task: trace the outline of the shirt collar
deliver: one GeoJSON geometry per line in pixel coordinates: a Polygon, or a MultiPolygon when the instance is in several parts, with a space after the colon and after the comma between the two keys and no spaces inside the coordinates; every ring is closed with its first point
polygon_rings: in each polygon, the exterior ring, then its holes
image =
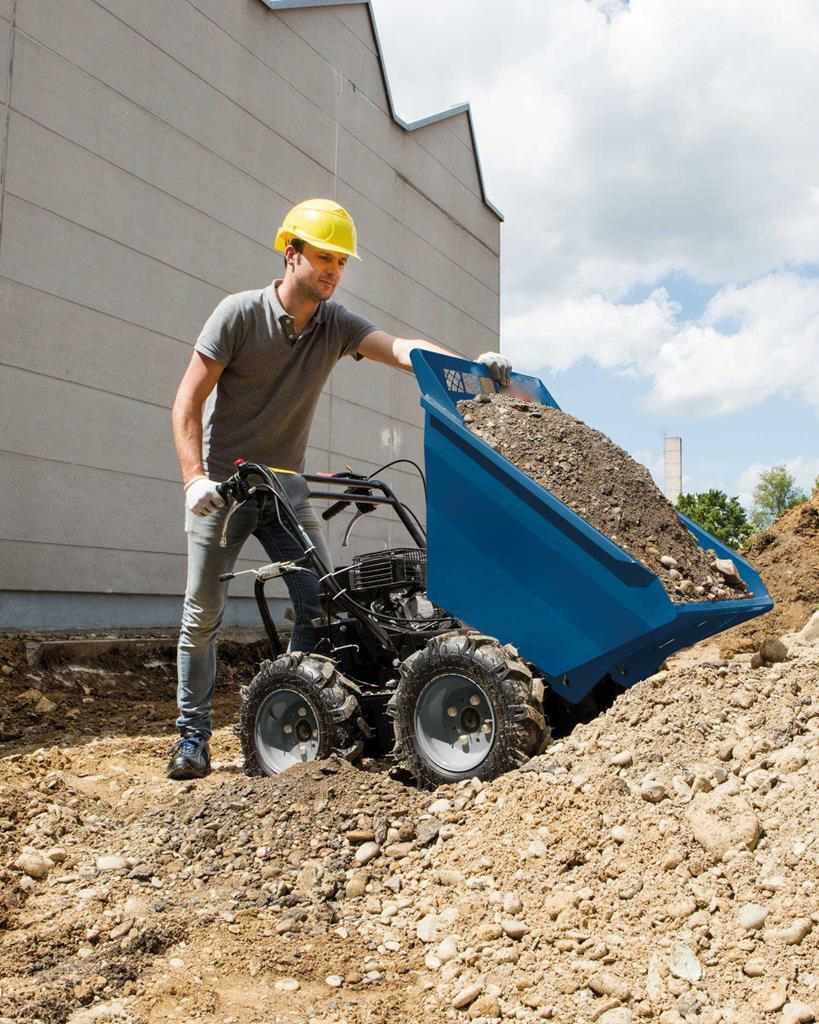
{"type": "MultiPolygon", "coordinates": [[[[276,289],[282,283],[282,279],[275,279],[265,290],[276,320],[281,324],[281,318],[290,316],[281,304],[276,289]]],[[[307,331],[316,323],[321,323],[325,321],[327,313],[325,301],[321,301],[318,306],[313,316],[306,326],[302,334],[307,331]]]]}

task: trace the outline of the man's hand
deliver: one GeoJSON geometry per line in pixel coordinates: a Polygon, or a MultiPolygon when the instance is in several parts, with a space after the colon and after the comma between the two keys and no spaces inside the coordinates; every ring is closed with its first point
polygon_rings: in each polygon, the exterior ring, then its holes
{"type": "Polygon", "coordinates": [[[193,479],[185,486],[186,502],[187,508],[196,515],[202,517],[209,515],[224,506],[225,502],[216,490],[216,483],[203,475],[193,479]]]}
{"type": "Polygon", "coordinates": [[[483,364],[488,368],[493,378],[502,386],[507,386],[510,381],[510,377],[512,370],[512,365],[510,361],[499,353],[493,352],[487,352],[477,357],[476,362],[483,364]]]}

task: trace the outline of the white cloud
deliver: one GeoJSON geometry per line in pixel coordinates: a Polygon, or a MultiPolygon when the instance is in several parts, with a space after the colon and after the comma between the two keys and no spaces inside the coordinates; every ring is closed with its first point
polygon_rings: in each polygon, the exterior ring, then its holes
{"type": "Polygon", "coordinates": [[[677,322],[678,306],[659,288],[641,303],[629,305],[608,301],[598,295],[542,301],[525,314],[505,319],[502,334],[504,345],[517,365],[535,371],[544,365],[555,371],[565,370],[586,357],[606,368],[633,370],[650,378],[653,386],[647,402],[653,408],[699,416],[734,412],[754,406],[772,395],[795,396],[819,409],[819,278],[806,279],[790,273],[770,274],[742,287],[731,285],[722,289],[711,299],[702,318],[694,323],[677,322]]]}
{"type": "Polygon", "coordinates": [[[816,264],[819,252],[819,135],[810,116],[819,106],[819,5],[806,0],[662,0],[595,0],[505,0],[390,0],[376,5],[399,109],[414,118],[467,98],[472,106],[489,197],[507,214],[503,232],[503,345],[526,367],[563,369],[588,356],[606,368],[646,374],[652,382],[651,403],[694,414],[734,412],[778,393],[819,405],[819,288],[815,280],[783,269],[816,264]],[[651,285],[676,272],[723,288],[697,323],[682,323],[662,288],[634,306],[620,301],[635,284],[651,285]]]}

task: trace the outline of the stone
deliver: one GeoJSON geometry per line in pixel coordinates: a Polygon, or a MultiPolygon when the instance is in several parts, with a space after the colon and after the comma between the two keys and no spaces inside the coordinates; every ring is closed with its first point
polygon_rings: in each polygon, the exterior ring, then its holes
{"type": "Polygon", "coordinates": [[[775,752],[771,755],[771,759],[777,770],[787,773],[797,771],[807,764],[808,758],[806,751],[799,745],[793,743],[775,752]]]}
{"type": "Polygon", "coordinates": [[[617,767],[629,767],[633,762],[633,756],[631,751],[625,750],[614,755],[610,760],[610,764],[617,767]]]}
{"type": "Polygon", "coordinates": [[[702,976],[702,968],[695,954],[686,946],[678,941],[672,944],[671,954],[668,965],[670,973],[676,978],[691,982],[698,982],[702,976]]]}
{"type": "Polygon", "coordinates": [[[439,942],[442,929],[442,923],[438,916],[430,913],[421,918],[416,925],[416,935],[419,941],[426,943],[439,942]]]}
{"type": "Polygon", "coordinates": [[[747,931],[751,931],[759,929],[766,919],[769,913],[768,908],[755,904],[746,904],[739,909],[737,913],[737,920],[741,928],[747,931]]]}
{"type": "Polygon", "coordinates": [[[633,1018],[632,1011],[626,1007],[615,1007],[605,1011],[597,1019],[599,1024],[631,1024],[633,1018]]]}
{"type": "Polygon", "coordinates": [[[504,913],[512,915],[519,913],[522,909],[522,902],[519,896],[515,893],[508,893],[504,896],[503,903],[503,909],[504,913]]]}
{"type": "Polygon", "coordinates": [[[456,1009],[461,1009],[467,1007],[477,999],[483,993],[483,987],[479,982],[468,986],[460,990],[453,998],[451,1004],[456,1009]]]}
{"type": "Polygon", "coordinates": [[[743,972],[746,976],[754,978],[764,976],[766,972],[766,965],[764,960],[758,957],[752,957],[747,961],[743,967],[743,972]]]}
{"type": "Polygon", "coordinates": [[[459,953],[457,940],[452,936],[448,936],[443,939],[438,947],[436,955],[438,959],[442,964],[454,959],[459,953]]]}
{"type": "Polygon", "coordinates": [[[666,568],[674,569],[679,565],[676,559],[669,555],[662,555],[659,559],[660,564],[666,568]]]}
{"type": "Polygon", "coordinates": [[[505,934],[511,938],[517,940],[523,938],[529,931],[529,927],[523,922],[511,919],[506,919],[501,922],[501,926],[505,934]]]}
{"type": "Polygon", "coordinates": [[[128,866],[127,861],[124,857],[117,855],[105,855],[97,858],[96,865],[98,870],[102,872],[118,872],[127,870],[128,866]]]}
{"type": "Polygon", "coordinates": [[[752,655],[750,662],[751,669],[757,670],[763,667],[765,663],[764,660],[759,652],[757,652],[752,655]]]}
{"type": "Polygon", "coordinates": [[[30,878],[38,880],[44,878],[54,865],[50,859],[37,852],[22,852],[14,862],[14,866],[23,872],[30,878]]]}
{"type": "Polygon", "coordinates": [[[443,798],[434,801],[427,809],[430,814],[437,815],[447,813],[451,808],[450,800],[443,798]]]}
{"type": "Polygon", "coordinates": [[[418,823],[416,831],[416,841],[419,847],[424,847],[429,845],[436,840],[441,828],[441,822],[435,819],[427,819],[418,823]]]}
{"type": "Polygon", "coordinates": [[[346,882],[345,889],[346,896],[352,899],[364,895],[368,881],[367,875],[363,873],[356,874],[346,882]]]}
{"type": "Polygon", "coordinates": [[[274,986],[277,991],[284,992],[294,992],[300,989],[300,983],[296,978],[279,978],[274,984],[274,986]]]}
{"type": "Polygon", "coordinates": [[[479,1018],[488,1018],[493,1019],[500,1018],[502,1014],[500,1003],[496,995],[488,992],[485,992],[476,999],[469,1008],[469,1016],[474,1019],[479,1018]]]}
{"type": "Polygon", "coordinates": [[[819,640],[819,610],[816,610],[806,624],[797,635],[797,639],[802,642],[807,642],[819,640]]]}
{"type": "Polygon", "coordinates": [[[328,975],[325,979],[325,983],[332,988],[338,988],[343,984],[343,980],[341,976],[337,975],[328,975]]]}
{"type": "Polygon", "coordinates": [[[786,1003],[782,1011],[781,1024],[808,1024],[816,1020],[816,1012],[813,1006],[800,1002],[794,1001],[786,1003]]]}
{"type": "Polygon", "coordinates": [[[43,714],[48,714],[57,709],[56,703],[55,703],[44,696],[36,703],[34,711],[43,714]]]}
{"type": "Polygon", "coordinates": [[[437,878],[438,883],[444,886],[456,886],[462,883],[464,879],[463,875],[459,870],[448,868],[443,868],[438,871],[437,878]]]}
{"type": "Polygon", "coordinates": [[[63,863],[67,858],[67,854],[64,848],[59,846],[55,846],[45,851],[45,857],[53,863],[56,864],[63,863]]]}
{"type": "Polygon", "coordinates": [[[355,861],[360,865],[365,865],[378,856],[381,850],[380,846],[376,843],[372,841],[368,841],[363,843],[358,849],[355,854],[355,861]]]}
{"type": "Polygon", "coordinates": [[[593,974],[588,981],[588,987],[598,995],[612,996],[622,1002],[631,999],[631,991],[629,986],[624,980],[609,972],[603,971],[593,974]]]}
{"type": "Polygon", "coordinates": [[[616,843],[621,844],[625,843],[629,839],[631,834],[627,828],[618,825],[613,827],[611,830],[611,837],[616,843]]]}
{"type": "Polygon", "coordinates": [[[776,663],[786,661],[788,654],[788,647],[779,639],[769,637],[764,639],[760,647],[759,652],[764,661],[768,663],[776,663]]]}
{"type": "Polygon", "coordinates": [[[788,984],[786,978],[779,978],[768,982],[761,987],[756,994],[760,1007],[766,1012],[774,1012],[782,1008],[787,1000],[787,992],[788,984]]]}
{"type": "Polygon", "coordinates": [[[384,852],[387,857],[391,859],[401,859],[409,855],[414,848],[412,842],[403,842],[399,843],[394,843],[386,846],[384,852]]]}
{"type": "Polygon", "coordinates": [[[640,787],[639,794],[644,801],[651,803],[658,803],[667,798],[668,794],[664,785],[656,780],[644,780],[640,787]]]}
{"type": "Polygon", "coordinates": [[[810,918],[801,918],[792,922],[792,924],[783,929],[765,931],[765,940],[780,941],[787,945],[799,945],[812,929],[812,922],[810,918]]]}
{"type": "Polygon", "coordinates": [[[686,816],[694,838],[716,859],[721,859],[728,850],[736,848],[755,849],[761,834],[760,822],[755,812],[742,795],[737,792],[733,782],[729,780],[708,793],[697,794],[687,809],[686,816]]]}

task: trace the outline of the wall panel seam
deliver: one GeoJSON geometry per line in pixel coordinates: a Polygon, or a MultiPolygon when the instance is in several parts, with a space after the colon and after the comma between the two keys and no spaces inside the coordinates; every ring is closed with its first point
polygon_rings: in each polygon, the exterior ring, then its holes
{"type": "MultiPolygon", "coordinates": [[[[332,168],[326,166],[320,161],[303,150],[280,132],[242,105],[232,97],[214,85],[176,57],[166,51],[153,40],[143,34],[118,15],[110,10],[99,0],[92,0],[93,3],[106,13],[170,60],[185,70],[189,74],[208,87],[269,131],[277,136],[320,167],[332,175],[332,168]]],[[[419,144],[410,134],[411,141],[417,144],[419,148],[462,188],[473,198],[481,198],[465,183],[453,173],[451,169],[443,163],[425,147],[419,144]]],[[[334,68],[340,74],[344,74],[340,69],[336,69],[334,65],[319,53],[310,43],[294,30],[287,26],[296,35],[322,59],[330,68],[334,68]]],[[[357,141],[393,170],[397,170],[380,154],[373,150],[362,139],[357,139],[357,141]]],[[[364,91],[358,90],[373,104],[382,116],[387,117],[392,122],[391,116],[383,112],[379,106],[364,91]]],[[[489,248],[487,244],[464,225],[459,225],[479,242],[489,248]]],[[[314,103],[310,101],[327,119],[332,124],[332,116],[314,103]]],[[[237,43],[243,49],[259,60],[254,54],[241,44],[237,43]]],[[[352,137],[357,138],[345,127],[341,126],[344,131],[352,137]]],[[[219,26],[221,31],[229,38],[234,38],[219,26]]],[[[266,67],[270,67],[265,62],[261,62],[266,67]]],[[[398,125],[394,125],[396,129],[401,130],[398,125]]]]}
{"type": "Polygon", "coordinates": [[[10,29],[9,36],[9,64],[6,79],[6,102],[3,116],[2,137],[2,162],[0,166],[0,253],[2,253],[3,227],[4,227],[5,187],[6,170],[8,158],[8,139],[10,116],[12,104],[13,67],[16,35],[15,27],[17,0],[12,0],[11,16],[9,22],[10,29]]]}
{"type": "MultiPolygon", "coordinates": [[[[12,192],[8,194],[18,201],[74,226],[95,236],[156,263],[161,266],[221,292],[223,296],[231,294],[229,290],[223,286],[199,277],[192,273],[158,258],[137,248],[69,218],[64,215],[18,195],[12,192]]],[[[358,294],[346,286],[345,291],[355,298],[388,317],[393,317],[393,314],[379,306],[373,301],[358,294]]],[[[468,313],[443,300],[448,305],[482,328],[494,334],[494,329],[484,324],[468,313]]],[[[423,336],[421,329],[411,325],[406,325],[420,332],[419,337],[423,336]]],[[[152,330],[148,325],[137,325],[152,330]]],[[[453,351],[457,351],[453,346],[453,351]]]]}
{"type": "MultiPolygon", "coordinates": [[[[258,178],[246,169],[234,163],[176,125],[166,120],[155,112],[100,78],[35,37],[18,29],[20,35],[36,46],[51,54],[58,59],[143,112],[218,160],[280,198],[286,203],[291,204],[296,201],[293,197],[284,196],[268,183],[258,178]]],[[[497,254],[482,240],[448,213],[411,181],[403,176],[386,160],[361,140],[347,132],[353,138],[364,148],[413,189],[424,200],[445,213],[447,219],[471,238],[492,256],[497,258],[497,254]]],[[[421,241],[427,240],[412,227],[401,220],[342,176],[339,180],[347,187],[377,208],[403,229],[409,232],[421,241]]],[[[447,253],[443,253],[453,264],[493,295],[499,296],[499,291],[491,284],[482,280],[447,253]]],[[[29,117],[23,111],[9,105],[9,109],[22,116],[29,117]]],[[[63,136],[55,131],[55,135],[75,144],[80,145],[76,140],[63,136]]],[[[308,157],[312,162],[321,167],[317,160],[308,157]]],[[[42,124],[35,119],[28,118],[35,123],[42,124]]],[[[40,125],[50,131],[54,130],[44,125],[40,125]]],[[[206,211],[199,211],[210,217],[206,211]]],[[[112,162],[112,166],[120,166],[112,162]]]]}

